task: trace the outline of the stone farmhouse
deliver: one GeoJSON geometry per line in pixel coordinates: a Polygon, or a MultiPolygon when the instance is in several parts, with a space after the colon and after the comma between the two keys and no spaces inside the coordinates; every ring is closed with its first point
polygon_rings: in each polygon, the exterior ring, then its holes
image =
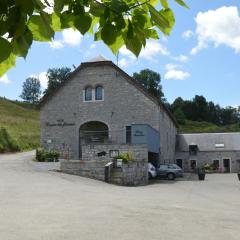
{"type": "Polygon", "coordinates": [[[196,168],[201,167],[205,164],[212,164],[217,172],[226,172],[224,173],[236,172],[240,170],[240,133],[202,133],[198,134],[177,134],[176,155],[176,163],[180,166],[186,171],[194,171],[196,168]]]}
{"type": "Polygon", "coordinates": [[[155,165],[162,163],[177,163],[187,171],[192,170],[206,162],[218,164],[233,172],[237,170],[236,158],[240,158],[240,133],[237,138],[231,138],[231,134],[220,135],[202,134],[191,135],[183,134],[177,134],[177,123],[169,111],[160,100],[149,93],[131,77],[111,61],[100,56],[90,61],[83,63],[72,72],[64,83],[50,96],[45,96],[41,103],[40,119],[41,129],[41,144],[45,149],[59,151],[67,161],[61,162],[62,170],[66,172],[103,179],[103,166],[119,154],[128,152],[132,152],[135,163],[127,169],[116,172],[115,182],[134,185],[145,184],[148,178],[147,162],[151,162],[155,165]],[[233,153],[224,155],[223,149],[233,153]],[[239,141],[236,145],[229,144],[233,141],[239,141]]]}

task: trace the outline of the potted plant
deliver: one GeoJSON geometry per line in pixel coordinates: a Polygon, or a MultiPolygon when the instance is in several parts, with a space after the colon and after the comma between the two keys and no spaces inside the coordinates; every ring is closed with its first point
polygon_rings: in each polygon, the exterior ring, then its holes
{"type": "Polygon", "coordinates": [[[198,171],[198,177],[200,181],[204,181],[205,179],[205,171],[204,166],[203,168],[199,168],[198,171]]]}

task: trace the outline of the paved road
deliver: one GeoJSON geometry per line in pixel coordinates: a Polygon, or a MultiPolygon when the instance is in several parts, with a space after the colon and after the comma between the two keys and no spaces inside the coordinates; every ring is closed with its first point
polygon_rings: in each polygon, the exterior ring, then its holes
{"type": "Polygon", "coordinates": [[[49,171],[51,164],[39,164],[31,162],[33,152],[8,155],[0,155],[0,240],[94,240],[131,240],[135,239],[140,240],[152,239],[161,240],[216,240],[240,240],[240,184],[235,175],[208,175],[206,181],[202,182],[194,181],[178,181],[171,183],[162,181],[142,187],[121,187],[85,178],[49,171]]]}

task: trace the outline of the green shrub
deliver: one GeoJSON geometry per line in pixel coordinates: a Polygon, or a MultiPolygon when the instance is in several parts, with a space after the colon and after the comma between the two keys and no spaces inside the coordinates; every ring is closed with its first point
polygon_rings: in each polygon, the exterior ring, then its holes
{"type": "Polygon", "coordinates": [[[17,142],[10,136],[5,128],[0,128],[0,153],[9,152],[15,152],[20,151],[20,148],[17,142]]]}
{"type": "Polygon", "coordinates": [[[123,162],[126,163],[127,163],[133,160],[133,156],[131,152],[128,152],[124,153],[120,153],[118,157],[116,158],[119,159],[123,159],[123,162]]]}
{"type": "Polygon", "coordinates": [[[55,151],[46,151],[48,150],[38,148],[36,151],[36,160],[39,162],[51,162],[58,161],[60,154],[59,152],[55,151]]]}

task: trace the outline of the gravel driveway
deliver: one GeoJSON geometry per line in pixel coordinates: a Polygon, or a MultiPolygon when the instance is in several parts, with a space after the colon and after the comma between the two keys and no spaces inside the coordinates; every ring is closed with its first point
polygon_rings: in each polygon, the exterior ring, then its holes
{"type": "Polygon", "coordinates": [[[112,240],[116,239],[123,240],[151,240],[197,240],[201,239],[208,240],[240,240],[240,183],[237,179],[236,174],[207,175],[205,182],[194,181],[179,181],[173,182],[159,181],[144,187],[120,187],[89,179],[51,171],[48,169],[57,168],[57,164],[32,163],[33,152],[17,154],[0,155],[0,240],[64,240],[112,240]]]}

